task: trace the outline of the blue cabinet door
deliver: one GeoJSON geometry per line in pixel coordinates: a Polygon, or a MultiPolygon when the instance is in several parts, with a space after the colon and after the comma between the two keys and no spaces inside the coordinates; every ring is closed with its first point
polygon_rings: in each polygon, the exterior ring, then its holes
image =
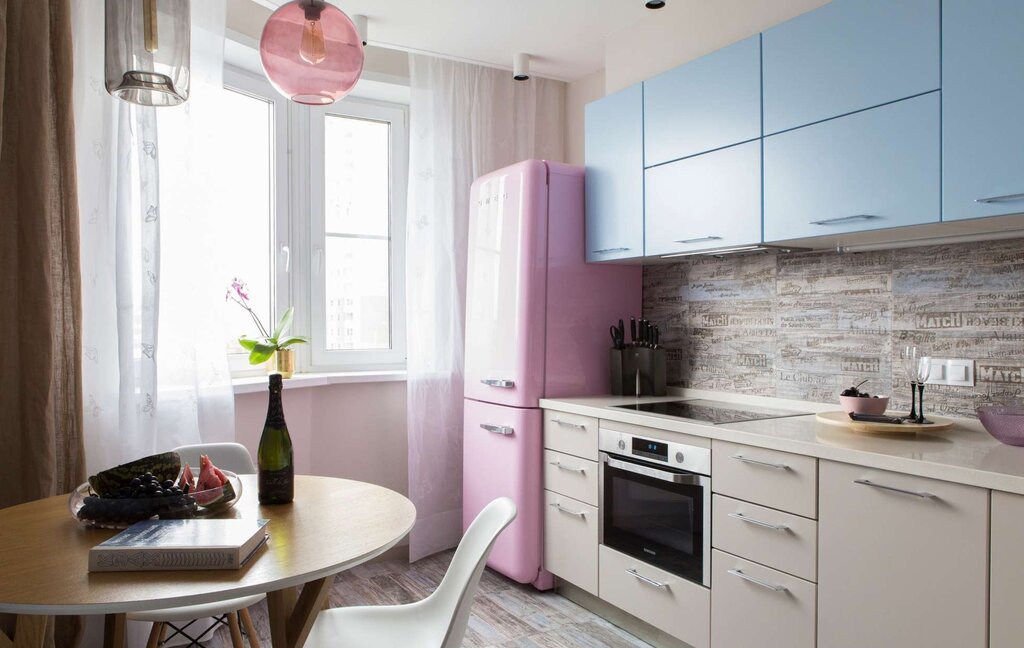
{"type": "Polygon", "coordinates": [[[943,220],[955,220],[1024,212],[1024,79],[1024,3],[1020,0],[946,0],[943,5],[943,220]]]}
{"type": "Polygon", "coordinates": [[[645,247],[647,255],[662,255],[756,243],[761,242],[761,140],[756,140],[647,169],[645,197],[645,247]]]}
{"type": "Polygon", "coordinates": [[[829,4],[763,32],[764,133],[770,134],[935,90],[940,87],[940,0],[835,0],[829,4]]]}
{"type": "Polygon", "coordinates": [[[940,101],[938,91],[929,94],[764,138],[764,229],[766,241],[778,241],[937,222],[940,216],[940,101]]]}
{"type": "Polygon", "coordinates": [[[760,34],[690,62],[644,82],[645,163],[650,166],[755,139],[761,136],[761,87],[760,34]]]}
{"type": "Polygon", "coordinates": [[[643,176],[644,170],[643,147],[643,92],[640,83],[588,104],[585,108],[586,218],[586,261],[606,261],[643,256],[643,176]]]}

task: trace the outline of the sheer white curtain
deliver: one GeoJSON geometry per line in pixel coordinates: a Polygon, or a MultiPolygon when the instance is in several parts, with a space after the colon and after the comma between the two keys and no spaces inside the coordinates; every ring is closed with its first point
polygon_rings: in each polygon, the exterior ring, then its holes
{"type": "Polygon", "coordinates": [[[475,177],[527,158],[563,160],[565,83],[537,78],[517,83],[510,72],[420,55],[410,55],[411,102],[409,210],[407,236],[409,493],[417,508],[418,518],[409,541],[412,561],[458,544],[461,528],[464,325],[469,188],[475,177]]]}
{"type": "Polygon", "coordinates": [[[224,0],[192,0],[191,98],[183,107],[155,108],[130,105],[107,94],[103,84],[104,3],[96,0],[73,0],[74,101],[80,194],[83,314],[83,365],[84,433],[88,472],[186,443],[233,439],[234,409],[222,327],[224,277],[231,275],[216,266],[217,215],[220,200],[216,179],[217,152],[210,148],[219,118],[212,101],[222,84],[225,7],[224,0]]]}

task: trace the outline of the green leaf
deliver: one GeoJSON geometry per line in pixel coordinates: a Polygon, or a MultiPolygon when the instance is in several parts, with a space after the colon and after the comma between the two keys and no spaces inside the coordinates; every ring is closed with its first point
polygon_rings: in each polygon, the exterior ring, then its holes
{"type": "Polygon", "coordinates": [[[243,336],[238,339],[238,343],[247,351],[252,351],[258,343],[256,340],[249,339],[243,336]]]}
{"type": "Polygon", "coordinates": [[[267,361],[273,354],[277,350],[277,346],[263,343],[257,343],[251,351],[249,357],[249,363],[252,365],[257,365],[267,361]]]}
{"type": "Polygon", "coordinates": [[[294,307],[289,307],[282,315],[271,337],[275,340],[278,340],[290,327],[292,323],[294,315],[294,307]]]}
{"type": "Polygon", "coordinates": [[[294,344],[304,343],[308,343],[308,339],[303,336],[292,336],[278,342],[278,348],[284,348],[290,346],[294,344]]]}

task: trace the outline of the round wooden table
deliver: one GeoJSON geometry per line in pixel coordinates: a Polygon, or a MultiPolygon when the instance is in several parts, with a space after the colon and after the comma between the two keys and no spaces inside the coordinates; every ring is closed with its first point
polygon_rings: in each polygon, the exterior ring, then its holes
{"type": "MultiPolygon", "coordinates": [[[[243,475],[243,494],[233,509],[219,517],[266,518],[269,543],[240,570],[119,572],[89,573],[88,549],[114,535],[116,531],[85,528],[70,516],[65,494],[0,510],[0,612],[19,614],[13,644],[16,648],[41,646],[45,615],[106,615],[105,645],[120,648],[124,644],[125,613],[203,603],[266,592],[274,648],[301,647],[316,616],[325,601],[335,574],[374,558],[396,544],[410,531],[417,513],[408,498],[386,488],[362,482],[315,476],[296,476],[294,503],[285,505],[259,506],[256,475],[243,475]]],[[[13,643],[0,631],[0,648],[13,643]]]]}

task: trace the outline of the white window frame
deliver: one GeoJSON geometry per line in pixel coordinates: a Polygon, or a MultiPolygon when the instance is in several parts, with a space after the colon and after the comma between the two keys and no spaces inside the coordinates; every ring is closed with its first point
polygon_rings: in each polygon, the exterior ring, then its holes
{"type": "Polygon", "coordinates": [[[311,339],[308,369],[316,371],[401,369],[406,365],[405,233],[408,162],[408,106],[359,98],[348,97],[333,105],[308,109],[308,160],[312,163],[309,167],[309,230],[310,270],[308,299],[311,339]],[[390,126],[390,179],[389,268],[391,349],[327,350],[326,345],[326,269],[324,245],[325,241],[325,119],[329,115],[388,122],[390,126]]]}
{"type": "MultiPolygon", "coordinates": [[[[270,322],[263,322],[270,330],[274,327],[278,318],[291,303],[292,296],[290,274],[295,265],[289,218],[289,205],[291,189],[288,140],[293,111],[289,101],[277,92],[263,76],[226,64],[223,71],[223,84],[226,89],[248,95],[269,102],[273,107],[274,136],[271,142],[271,159],[273,166],[271,188],[272,230],[270,234],[271,246],[267,253],[270,257],[272,268],[270,322]]],[[[266,374],[264,365],[249,365],[247,353],[228,353],[230,375],[237,377],[266,374]]]]}

